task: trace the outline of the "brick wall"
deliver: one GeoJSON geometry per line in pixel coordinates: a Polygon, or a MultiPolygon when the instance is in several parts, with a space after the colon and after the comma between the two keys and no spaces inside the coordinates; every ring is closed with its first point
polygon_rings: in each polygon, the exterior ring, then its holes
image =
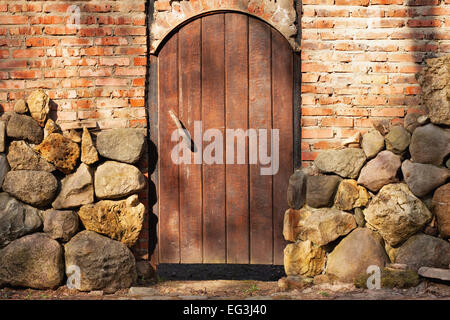
{"type": "Polygon", "coordinates": [[[357,131],[364,132],[371,128],[372,120],[388,119],[393,123],[402,123],[404,116],[409,112],[420,112],[420,88],[414,76],[422,67],[426,58],[438,56],[450,52],[450,0],[304,0],[302,8],[302,35],[301,39],[302,71],[302,158],[308,161],[313,160],[321,150],[340,146],[343,139],[352,135],[357,131]]]}

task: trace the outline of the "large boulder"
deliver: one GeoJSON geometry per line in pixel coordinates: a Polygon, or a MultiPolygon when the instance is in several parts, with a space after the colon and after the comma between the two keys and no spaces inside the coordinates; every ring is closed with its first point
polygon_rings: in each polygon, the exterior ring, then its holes
{"type": "Polygon", "coordinates": [[[411,137],[410,133],[402,126],[393,126],[389,132],[385,137],[386,149],[394,153],[399,154],[403,153],[408,147],[410,143],[411,137]]]}
{"type": "Polygon", "coordinates": [[[106,200],[100,201],[94,204],[85,205],[81,207],[78,213],[81,220],[86,229],[94,231],[98,233],[106,235],[111,238],[120,241],[130,247],[136,243],[143,225],[145,206],[139,202],[137,195],[133,195],[124,200],[118,201],[106,200]]]}
{"type": "Polygon", "coordinates": [[[83,131],[81,145],[81,161],[86,164],[89,165],[93,164],[99,160],[98,152],[97,151],[93,143],[92,138],[90,134],[88,129],[85,127],[83,127],[83,131]]]}
{"type": "Polygon", "coordinates": [[[0,152],[5,152],[6,146],[6,122],[1,120],[0,121],[0,152]]]}
{"type": "Polygon", "coordinates": [[[0,287],[3,285],[26,287],[38,289],[53,289],[61,285],[64,277],[63,250],[60,244],[43,233],[36,233],[34,234],[25,236],[12,242],[6,247],[0,250],[0,287]]]}
{"type": "Polygon", "coordinates": [[[420,233],[410,238],[395,251],[395,263],[406,264],[412,269],[417,270],[422,267],[448,268],[450,263],[450,242],[434,237],[420,233]]]}
{"type": "Polygon", "coordinates": [[[376,192],[386,185],[398,181],[397,176],[397,172],[401,165],[400,156],[396,155],[390,151],[385,150],[379,153],[375,158],[371,160],[362,168],[361,173],[357,181],[361,185],[365,187],[374,192],[376,192]]]}
{"type": "Polygon", "coordinates": [[[450,169],[442,168],[429,164],[414,163],[409,160],[405,160],[402,165],[402,170],[405,181],[408,185],[409,189],[418,197],[422,197],[426,195],[433,190],[438,187],[445,183],[450,176],[450,169]]]}
{"type": "Polygon", "coordinates": [[[450,93],[450,55],[426,60],[427,65],[417,76],[417,80],[421,86],[423,103],[428,109],[431,122],[438,124],[450,125],[450,99],[449,101],[450,93]]]}
{"type": "Polygon", "coordinates": [[[10,167],[6,157],[4,155],[0,154],[0,185],[2,185],[5,177],[7,173],[10,169],[10,167]]]}
{"type": "Polygon", "coordinates": [[[371,158],[375,157],[384,147],[385,141],[383,135],[377,130],[372,130],[362,136],[362,139],[361,146],[368,159],[371,158]]]}
{"type": "Polygon", "coordinates": [[[9,195],[8,193],[2,192],[0,195],[0,248],[7,245],[12,241],[24,235],[37,231],[43,225],[40,217],[39,210],[30,206],[24,204],[9,195]]]}
{"type": "Polygon", "coordinates": [[[434,214],[435,214],[440,235],[444,238],[450,238],[450,182],[436,189],[434,193],[432,201],[434,214]]]}
{"type": "Polygon", "coordinates": [[[23,99],[18,99],[15,104],[13,109],[15,113],[22,114],[26,114],[29,110],[25,100],[23,99]]]}
{"type": "Polygon", "coordinates": [[[69,175],[62,179],[61,184],[61,189],[58,195],[52,204],[52,207],[56,209],[62,209],[75,208],[87,204],[94,203],[93,171],[90,167],[83,163],[82,163],[76,171],[75,173],[69,175]]]}
{"type": "Polygon", "coordinates": [[[42,143],[35,147],[35,150],[40,153],[42,157],[51,163],[55,165],[56,168],[66,174],[70,174],[75,168],[77,164],[77,161],[80,155],[80,149],[78,144],[58,133],[52,133],[45,138],[42,143]]]}
{"type": "Polygon", "coordinates": [[[356,181],[352,179],[347,179],[342,181],[339,185],[335,198],[334,204],[337,209],[342,210],[352,210],[353,208],[366,206],[370,198],[370,195],[364,187],[358,185],[356,181]]]}
{"type": "Polygon", "coordinates": [[[429,124],[418,128],[412,133],[411,143],[409,148],[412,162],[421,163],[433,164],[438,166],[442,165],[444,159],[450,152],[450,130],[441,128],[432,124],[429,124]]]}
{"type": "Polygon", "coordinates": [[[25,141],[20,140],[18,141],[12,141],[9,146],[9,149],[7,154],[7,158],[12,170],[31,170],[52,172],[57,169],[54,166],[44,159],[29,146],[25,141]]]}
{"type": "Polygon", "coordinates": [[[306,183],[307,177],[302,170],[297,170],[290,176],[287,191],[287,200],[289,207],[295,209],[299,209],[305,204],[306,196],[306,183]]]}
{"type": "Polygon", "coordinates": [[[6,129],[7,136],[13,138],[26,140],[34,144],[38,144],[42,141],[43,137],[43,130],[37,122],[32,118],[26,115],[21,115],[14,113],[8,115],[9,118],[6,129]]]}
{"type": "Polygon", "coordinates": [[[382,238],[374,232],[366,228],[357,228],[341,241],[328,256],[326,272],[330,275],[337,277],[340,281],[351,282],[363,274],[366,274],[367,268],[372,265],[378,266],[381,270],[389,262],[389,258],[384,250],[382,238]]]}
{"type": "Polygon", "coordinates": [[[135,166],[114,161],[107,161],[99,166],[96,171],[94,180],[96,196],[100,199],[115,199],[124,197],[142,191],[146,184],[145,177],[135,166]]]}
{"type": "Polygon", "coordinates": [[[79,219],[77,214],[73,211],[65,210],[67,211],[62,211],[51,209],[43,212],[44,224],[43,231],[53,239],[58,240],[65,242],[69,241],[77,232],[79,227],[79,219]]]}
{"type": "Polygon", "coordinates": [[[309,240],[315,244],[321,246],[325,245],[335,240],[339,237],[347,234],[356,227],[356,223],[352,214],[333,208],[321,208],[317,209],[311,208],[305,206],[305,207],[299,210],[288,209],[285,213],[284,221],[283,234],[286,240],[290,241],[303,240],[309,240]]]}
{"type": "Polygon", "coordinates": [[[311,207],[316,208],[324,207],[328,207],[332,205],[337,188],[339,184],[342,180],[339,176],[333,175],[320,175],[316,176],[308,176],[306,186],[306,204],[311,207]]]}
{"type": "Polygon", "coordinates": [[[55,197],[58,185],[57,179],[50,173],[43,171],[21,170],[17,171],[11,171],[7,173],[3,183],[3,190],[7,192],[11,195],[24,202],[34,206],[41,207],[48,205],[55,197]]]}
{"type": "Polygon", "coordinates": [[[129,128],[121,128],[117,129],[114,129],[102,131],[97,135],[96,146],[99,154],[106,158],[132,164],[137,162],[143,153],[145,142],[145,136],[139,129],[129,128]]]}
{"type": "Polygon", "coordinates": [[[94,232],[85,230],[79,233],[71,239],[68,243],[64,245],[66,273],[68,277],[77,277],[77,269],[79,272],[79,283],[75,282],[76,290],[85,291],[102,290],[106,292],[114,292],[121,289],[129,288],[137,279],[135,260],[131,251],[123,244],[119,242],[100,235],[94,232]]]}
{"type": "Polygon", "coordinates": [[[365,154],[363,150],[358,148],[345,148],[347,149],[333,150],[327,150],[320,153],[315,160],[314,163],[319,170],[323,172],[330,172],[335,173],[339,175],[344,178],[350,178],[354,179],[357,178],[360,171],[366,160],[365,154]]]}
{"type": "Polygon", "coordinates": [[[285,271],[288,276],[307,276],[312,277],[316,275],[321,274],[325,266],[325,251],[321,247],[313,245],[311,241],[307,240],[308,241],[299,241],[287,245],[284,250],[284,265],[285,271]]]}
{"type": "Polygon", "coordinates": [[[41,127],[44,127],[45,121],[50,110],[49,105],[49,98],[47,94],[41,89],[37,89],[30,94],[27,99],[27,104],[32,117],[32,118],[36,120],[41,127]]]}
{"type": "Polygon", "coordinates": [[[376,229],[388,244],[395,247],[423,228],[432,218],[432,214],[423,202],[414,195],[409,189],[407,185],[403,183],[385,185],[372,200],[367,208],[363,212],[368,225],[376,229]]]}

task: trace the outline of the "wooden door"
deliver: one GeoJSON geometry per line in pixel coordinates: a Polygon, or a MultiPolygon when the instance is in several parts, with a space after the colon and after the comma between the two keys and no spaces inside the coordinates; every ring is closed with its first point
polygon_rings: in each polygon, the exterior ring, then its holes
{"type": "MultiPolygon", "coordinates": [[[[158,263],[225,263],[248,264],[282,264],[285,243],[282,237],[282,225],[284,213],[287,207],[286,192],[289,177],[293,170],[293,52],[287,41],[279,32],[260,20],[243,14],[227,12],[207,15],[196,19],[181,27],[162,47],[157,57],[158,99],[157,115],[158,139],[158,263]],[[261,164],[249,164],[249,139],[246,140],[245,164],[226,162],[227,144],[224,140],[223,164],[193,163],[174,164],[170,154],[177,142],[171,141],[171,134],[178,127],[168,111],[172,111],[192,137],[195,121],[201,121],[202,132],[214,127],[226,137],[225,129],[279,129],[279,171],[274,175],[261,175],[261,164]]],[[[203,151],[210,142],[193,141],[197,150],[192,153],[192,159],[203,151]]]]}

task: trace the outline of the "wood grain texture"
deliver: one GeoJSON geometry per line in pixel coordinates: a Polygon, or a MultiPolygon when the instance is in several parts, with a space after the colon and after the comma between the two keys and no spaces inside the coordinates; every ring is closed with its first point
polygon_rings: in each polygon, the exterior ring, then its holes
{"type": "MultiPolygon", "coordinates": [[[[244,15],[226,14],[225,19],[225,54],[226,76],[226,128],[247,130],[248,124],[248,17],[244,15]]],[[[227,227],[227,263],[249,264],[249,197],[248,193],[249,173],[248,165],[237,163],[238,151],[238,138],[234,138],[233,151],[226,150],[227,157],[233,155],[233,164],[227,164],[226,167],[227,227]]],[[[248,140],[242,134],[245,147],[244,161],[248,164],[248,140]]]]}
{"type": "Polygon", "coordinates": [[[169,110],[172,110],[178,116],[178,49],[178,34],[175,34],[173,37],[162,49],[159,56],[159,80],[160,84],[165,84],[160,86],[159,97],[160,102],[158,115],[160,128],[159,135],[159,203],[159,259],[160,263],[180,263],[179,210],[179,177],[178,166],[174,165],[171,158],[172,143],[171,142],[171,134],[177,128],[169,116],[169,110]]]}
{"type": "MultiPolygon", "coordinates": [[[[196,20],[191,23],[183,27],[179,32],[179,42],[178,46],[179,56],[179,118],[189,133],[194,133],[194,121],[201,121],[201,20],[196,20]]],[[[202,263],[203,259],[202,248],[202,169],[201,164],[194,164],[193,154],[191,154],[191,164],[183,164],[179,165],[180,173],[179,181],[180,185],[180,245],[181,263],[202,263]]],[[[200,148],[196,152],[201,152],[200,148]]]]}
{"type": "MultiPolygon", "coordinates": [[[[225,97],[224,86],[225,78],[224,55],[224,14],[207,15],[202,18],[202,121],[204,134],[209,129],[218,129],[224,136],[225,118],[225,97]]],[[[226,263],[226,221],[225,172],[224,159],[222,159],[222,164],[207,164],[202,166],[203,173],[203,263],[226,263]]],[[[206,149],[209,142],[204,142],[204,154],[206,153],[206,149]]]]}
{"type": "MultiPolygon", "coordinates": [[[[249,127],[257,129],[271,129],[272,125],[271,72],[271,36],[270,27],[255,19],[249,19],[249,55],[251,58],[249,62],[249,127]]],[[[273,245],[272,206],[272,176],[268,175],[261,175],[260,169],[261,165],[250,165],[250,250],[250,262],[253,264],[273,264],[273,245]]]]}
{"type": "Polygon", "coordinates": [[[272,100],[273,110],[272,115],[273,129],[279,129],[279,170],[273,177],[273,223],[274,255],[274,264],[280,265],[283,264],[283,250],[287,243],[284,239],[282,234],[284,214],[287,207],[286,202],[287,187],[289,178],[293,171],[293,114],[292,110],[293,84],[293,55],[283,36],[277,31],[272,28],[272,100]]]}

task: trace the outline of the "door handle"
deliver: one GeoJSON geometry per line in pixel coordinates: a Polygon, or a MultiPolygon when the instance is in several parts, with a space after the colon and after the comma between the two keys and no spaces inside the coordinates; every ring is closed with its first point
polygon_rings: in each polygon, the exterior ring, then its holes
{"type": "Polygon", "coordinates": [[[184,141],[186,142],[186,146],[190,151],[196,153],[197,149],[194,143],[188,130],[179,119],[172,110],[169,110],[169,114],[176,126],[181,132],[184,136],[184,141]]]}

